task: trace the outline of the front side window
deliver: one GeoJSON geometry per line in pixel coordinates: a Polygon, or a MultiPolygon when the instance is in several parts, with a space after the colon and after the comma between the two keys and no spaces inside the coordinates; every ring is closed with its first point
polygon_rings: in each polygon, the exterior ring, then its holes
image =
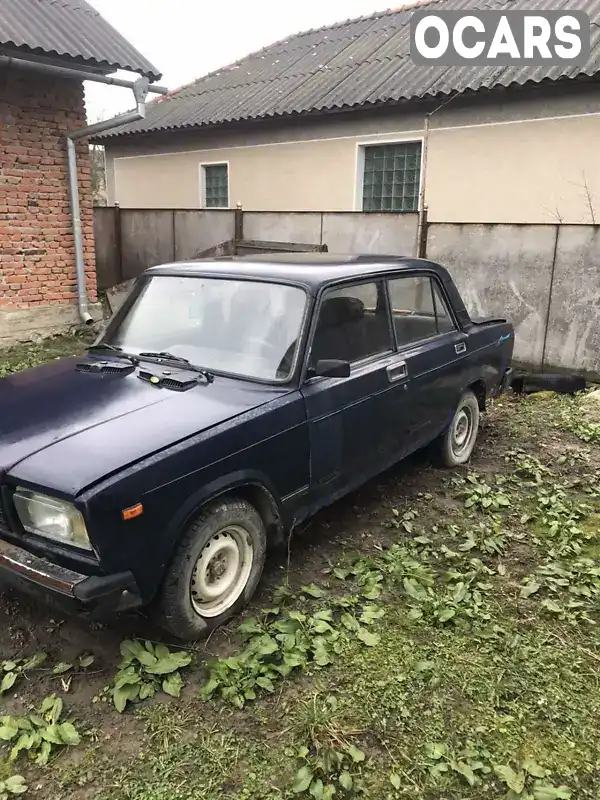
{"type": "Polygon", "coordinates": [[[393,347],[388,318],[388,311],[385,290],[382,282],[370,282],[352,286],[330,289],[325,292],[319,310],[310,356],[310,366],[314,367],[319,360],[332,359],[347,361],[351,363],[391,351],[393,347]]]}
{"type": "Polygon", "coordinates": [[[455,326],[444,298],[435,279],[425,276],[407,277],[389,280],[389,291],[392,308],[392,315],[398,346],[402,347],[454,330],[455,326]]]}
{"type": "Polygon", "coordinates": [[[209,370],[269,381],[282,381],[290,377],[300,337],[306,304],[306,293],[298,287],[264,282],[197,277],[156,275],[149,278],[129,309],[113,331],[110,327],[104,341],[132,354],[165,351],[187,359],[193,364],[209,370]]]}
{"type": "Polygon", "coordinates": [[[204,206],[207,208],[229,208],[228,164],[213,164],[202,166],[203,176],[203,194],[204,206]]]}
{"type": "Polygon", "coordinates": [[[362,210],[369,212],[391,211],[398,212],[417,211],[420,186],[421,142],[404,142],[404,143],[370,146],[364,147],[364,164],[362,210]]]}

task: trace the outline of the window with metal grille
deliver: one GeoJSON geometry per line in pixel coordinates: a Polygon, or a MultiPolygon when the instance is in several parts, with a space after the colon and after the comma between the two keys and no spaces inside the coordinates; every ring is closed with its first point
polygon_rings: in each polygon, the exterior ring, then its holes
{"type": "Polygon", "coordinates": [[[228,180],[228,164],[203,165],[204,201],[205,208],[229,208],[228,180]]]}
{"type": "Polygon", "coordinates": [[[407,142],[364,147],[363,204],[363,211],[393,211],[398,212],[418,210],[418,203],[420,182],[421,142],[407,142]]]}

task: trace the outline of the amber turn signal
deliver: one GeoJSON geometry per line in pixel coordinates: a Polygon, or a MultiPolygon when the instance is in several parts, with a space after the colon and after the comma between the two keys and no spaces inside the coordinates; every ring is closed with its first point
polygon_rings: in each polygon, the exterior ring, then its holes
{"type": "Polygon", "coordinates": [[[139,516],[143,513],[143,506],[140,502],[136,505],[128,508],[122,511],[122,516],[124,520],[130,520],[135,518],[139,516]]]}

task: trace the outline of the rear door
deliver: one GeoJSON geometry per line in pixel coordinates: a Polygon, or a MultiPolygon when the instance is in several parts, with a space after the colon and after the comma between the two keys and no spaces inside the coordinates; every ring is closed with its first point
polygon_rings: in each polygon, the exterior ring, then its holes
{"type": "Polygon", "coordinates": [[[326,289],[319,305],[313,337],[309,349],[309,369],[322,359],[338,359],[350,362],[351,372],[348,378],[309,377],[302,388],[309,426],[311,451],[311,490],[314,498],[329,497],[358,485],[387,465],[391,445],[388,428],[390,396],[395,387],[388,374],[389,365],[395,362],[394,345],[384,281],[370,281],[326,289]]]}
{"type": "Polygon", "coordinates": [[[388,284],[394,329],[398,351],[404,361],[408,394],[408,412],[407,449],[413,450],[432,439],[444,430],[451,420],[461,395],[467,374],[468,338],[457,324],[442,285],[433,273],[400,276],[389,280],[388,284]]]}

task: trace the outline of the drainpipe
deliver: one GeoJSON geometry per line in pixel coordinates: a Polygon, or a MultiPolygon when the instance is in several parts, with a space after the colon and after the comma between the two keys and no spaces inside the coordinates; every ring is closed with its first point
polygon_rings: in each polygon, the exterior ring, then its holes
{"type": "Polygon", "coordinates": [[[79,314],[82,321],[87,325],[91,325],[93,321],[88,309],[87,295],[85,281],[85,266],[79,195],[75,142],[118,126],[134,122],[144,118],[146,113],[146,98],[149,87],[149,80],[143,76],[132,86],[137,106],[137,109],[101,122],[77,129],[67,134],[68,173],[71,211],[73,232],[75,248],[75,257],[79,314]]]}
{"type": "MultiPolygon", "coordinates": [[[[23,58],[14,56],[0,55],[0,67],[8,67],[12,66],[16,68],[42,72],[79,80],[96,82],[133,89],[135,82],[104,75],[100,73],[90,72],[78,69],[61,66],[46,62],[23,58]]],[[[159,94],[167,94],[169,90],[165,87],[150,84],[147,91],[159,94]]]]}
{"type": "Polygon", "coordinates": [[[146,98],[149,91],[163,95],[168,93],[168,88],[152,85],[147,77],[141,77],[134,82],[111,77],[100,74],[61,66],[45,62],[0,55],[0,67],[5,66],[31,70],[84,81],[86,80],[124,87],[133,89],[137,110],[116,116],[111,119],[80,128],[67,134],[68,175],[73,234],[74,238],[79,315],[84,324],[90,325],[94,322],[89,312],[85,282],[85,268],[77,171],[75,142],[118,126],[134,122],[144,118],[146,114],[146,98]]]}

